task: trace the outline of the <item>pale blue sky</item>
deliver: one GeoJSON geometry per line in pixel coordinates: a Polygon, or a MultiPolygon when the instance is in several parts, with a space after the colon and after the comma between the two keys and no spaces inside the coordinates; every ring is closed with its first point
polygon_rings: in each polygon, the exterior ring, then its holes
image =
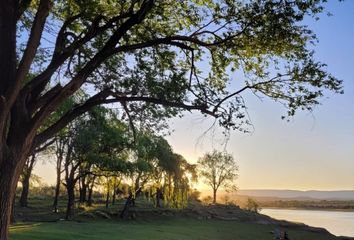
{"type": "MultiPolygon", "coordinates": [[[[245,134],[233,132],[226,149],[234,155],[240,167],[238,186],[242,189],[258,188],[265,189],[298,189],[303,190],[316,189],[320,190],[343,189],[354,189],[354,63],[354,1],[348,0],[342,4],[331,0],[327,8],[333,13],[332,17],[323,16],[319,22],[309,21],[308,25],[317,33],[320,43],[315,47],[316,58],[328,64],[328,70],[337,77],[344,80],[344,87],[345,93],[341,95],[330,94],[322,101],[323,105],[319,106],[313,113],[303,112],[298,114],[289,122],[281,121],[280,116],[286,111],[278,104],[266,99],[262,101],[250,94],[245,96],[251,119],[255,128],[253,134],[245,134]]],[[[218,139],[222,139],[220,129],[216,129],[214,139],[211,133],[201,138],[202,134],[211,124],[212,120],[204,120],[198,113],[186,115],[183,119],[171,119],[171,125],[175,132],[167,138],[175,151],[183,155],[193,163],[205,152],[209,151],[214,147],[219,149],[218,139]]],[[[48,164],[38,163],[34,172],[53,184],[55,179],[54,167],[48,164]]]]}
{"type": "MultiPolygon", "coordinates": [[[[281,121],[280,116],[286,111],[281,106],[265,98],[262,102],[250,94],[246,95],[246,100],[251,118],[255,128],[253,134],[232,133],[227,149],[229,152],[233,153],[240,166],[240,175],[238,184],[241,189],[251,188],[296,189],[306,190],[311,189],[329,190],[334,189],[354,189],[354,57],[354,1],[347,1],[340,4],[336,1],[331,1],[327,8],[334,15],[330,17],[324,16],[318,22],[308,21],[308,25],[314,30],[320,41],[315,48],[316,58],[328,64],[328,70],[340,79],[344,80],[344,95],[328,94],[322,103],[313,113],[303,112],[298,114],[289,122],[281,121]]],[[[174,149],[192,161],[196,161],[198,157],[213,147],[221,147],[212,140],[211,134],[203,138],[203,144],[198,144],[198,139],[211,123],[211,121],[205,121],[200,125],[200,116],[195,114],[173,121],[175,132],[168,138],[174,149]]]]}

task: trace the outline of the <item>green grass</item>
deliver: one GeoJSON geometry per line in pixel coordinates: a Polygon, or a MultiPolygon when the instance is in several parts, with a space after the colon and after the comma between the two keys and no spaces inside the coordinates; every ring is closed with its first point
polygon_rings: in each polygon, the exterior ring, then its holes
{"type": "MultiPolygon", "coordinates": [[[[233,239],[251,240],[274,239],[270,231],[274,230],[274,226],[229,221],[213,220],[200,220],[185,218],[170,219],[151,221],[100,221],[81,222],[83,223],[62,221],[51,223],[17,224],[11,227],[10,240],[23,240],[34,239],[57,240],[62,239],[71,240],[99,240],[103,239],[112,240],[122,239],[129,240],[144,240],[148,239],[161,240],[191,240],[195,239],[202,240],[224,240],[233,239]]],[[[331,240],[336,238],[322,234],[298,230],[287,229],[291,240],[313,240],[331,240]]]]}
{"type": "MultiPolygon", "coordinates": [[[[137,207],[134,209],[137,211],[136,220],[129,220],[123,221],[116,215],[123,206],[124,200],[119,201],[119,204],[110,207],[107,211],[101,203],[88,209],[75,210],[77,215],[76,219],[82,222],[74,221],[55,221],[64,217],[65,211],[65,199],[61,199],[60,204],[60,212],[57,214],[52,213],[51,209],[52,199],[30,199],[30,208],[21,208],[16,205],[15,213],[18,223],[12,226],[10,230],[10,240],[29,240],[33,239],[44,240],[107,240],[128,239],[135,240],[192,240],[196,239],[201,240],[239,240],[270,240],[275,239],[271,233],[276,227],[271,225],[263,225],[247,222],[239,222],[245,220],[252,220],[249,213],[240,211],[236,213],[240,221],[227,221],[210,219],[208,220],[199,220],[195,217],[181,217],[185,215],[173,214],[174,209],[169,210],[170,215],[163,212],[166,209],[157,209],[144,202],[138,202],[137,207]],[[111,219],[107,220],[96,214],[91,218],[84,215],[80,215],[79,212],[94,212],[98,210],[105,212],[112,212],[111,219]]],[[[292,229],[285,229],[289,234],[291,240],[334,240],[336,238],[323,233],[316,233],[308,231],[292,229]]],[[[225,209],[222,211],[229,211],[225,209]]]]}

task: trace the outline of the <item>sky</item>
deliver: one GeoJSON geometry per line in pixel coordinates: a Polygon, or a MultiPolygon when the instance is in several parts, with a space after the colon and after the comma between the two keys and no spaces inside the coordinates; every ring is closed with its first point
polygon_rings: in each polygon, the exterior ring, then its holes
{"type": "MultiPolygon", "coordinates": [[[[319,38],[319,42],[314,49],[316,59],[328,64],[328,71],[338,78],[344,80],[344,95],[329,93],[322,101],[322,105],[318,106],[313,112],[300,112],[288,122],[280,119],[285,110],[282,106],[265,98],[261,100],[251,94],[244,95],[254,130],[248,134],[232,131],[226,146],[226,150],[233,155],[239,166],[239,177],[236,183],[240,189],[283,189],[306,190],[354,190],[354,13],[354,1],[348,0],[342,3],[332,0],[327,6],[333,16],[324,16],[318,21],[311,20],[306,22],[319,38]]],[[[216,128],[204,134],[212,123],[212,119],[205,119],[199,113],[186,114],[182,119],[173,119],[169,122],[173,131],[167,139],[177,153],[182,154],[188,161],[195,163],[204,153],[214,149],[223,150],[225,145],[221,144],[225,140],[220,129],[216,128]]],[[[34,173],[40,176],[51,185],[55,180],[54,167],[47,158],[37,163],[34,173]]],[[[206,187],[199,184],[201,188],[206,187]]]]}
{"type": "MultiPolygon", "coordinates": [[[[281,116],[286,111],[283,107],[276,103],[266,99],[260,100],[252,95],[246,95],[246,102],[254,128],[251,134],[233,132],[227,145],[226,150],[233,154],[240,168],[239,172],[238,187],[242,189],[272,189],[321,190],[354,189],[354,30],[354,1],[346,1],[342,4],[331,0],[327,9],[334,15],[330,17],[324,16],[317,22],[313,20],[306,22],[316,33],[320,42],[315,46],[316,59],[328,64],[328,71],[344,81],[344,95],[329,93],[322,101],[322,105],[316,108],[312,113],[306,112],[300,112],[288,122],[281,120],[281,116]]],[[[175,151],[185,156],[188,160],[195,162],[201,156],[212,148],[223,149],[219,143],[222,138],[220,131],[216,130],[213,139],[212,132],[200,139],[203,133],[210,125],[212,121],[205,121],[201,123],[201,117],[195,114],[189,114],[185,118],[173,121],[173,127],[175,131],[168,139],[175,151]]]]}

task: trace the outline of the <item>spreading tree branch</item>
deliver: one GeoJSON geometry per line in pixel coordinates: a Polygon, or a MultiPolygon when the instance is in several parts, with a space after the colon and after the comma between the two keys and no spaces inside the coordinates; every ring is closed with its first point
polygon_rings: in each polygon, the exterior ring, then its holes
{"type": "Polygon", "coordinates": [[[148,11],[152,8],[154,0],[145,0],[140,9],[124,22],[112,35],[101,50],[83,67],[71,81],[58,91],[58,92],[53,98],[49,99],[47,103],[38,111],[32,119],[31,130],[39,129],[38,128],[43,122],[45,118],[49,115],[68,97],[75,93],[81,86],[90,74],[106,59],[113,54],[112,51],[115,47],[115,46],[124,35],[128,31],[134,26],[142,22],[144,18],[148,11]]]}
{"type": "Polygon", "coordinates": [[[31,65],[38,49],[42,35],[45,23],[50,10],[52,7],[52,2],[49,0],[41,0],[38,7],[31,30],[27,45],[21,60],[17,69],[15,81],[7,91],[9,95],[5,97],[8,99],[8,104],[11,106],[15,100],[28,73],[31,65]]]}

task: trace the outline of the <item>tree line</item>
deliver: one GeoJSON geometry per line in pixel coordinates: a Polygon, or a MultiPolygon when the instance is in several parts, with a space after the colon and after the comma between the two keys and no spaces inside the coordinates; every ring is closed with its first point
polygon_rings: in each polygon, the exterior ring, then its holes
{"type": "Polygon", "coordinates": [[[196,164],[191,164],[179,154],[175,153],[164,138],[146,130],[140,130],[132,134],[128,125],[119,120],[113,110],[102,107],[95,107],[94,109],[76,120],[64,128],[44,146],[37,150],[28,158],[20,180],[22,187],[21,195],[19,199],[20,206],[28,207],[29,184],[32,171],[38,155],[42,152],[46,155],[54,155],[56,160],[56,180],[53,204],[53,211],[58,213],[58,200],[61,186],[64,186],[67,198],[66,219],[72,219],[74,215],[75,203],[77,198],[80,204],[92,205],[94,188],[100,186],[105,190],[107,208],[110,201],[114,203],[118,194],[126,192],[132,200],[142,194],[147,197],[154,198],[156,208],[161,206],[161,199],[165,199],[169,207],[181,208],[187,204],[188,195],[191,190],[191,181],[196,181],[197,175],[196,164]],[[128,182],[133,184],[128,184],[128,188],[123,191],[122,187],[128,182]],[[75,196],[77,187],[79,196],[75,196]]]}

